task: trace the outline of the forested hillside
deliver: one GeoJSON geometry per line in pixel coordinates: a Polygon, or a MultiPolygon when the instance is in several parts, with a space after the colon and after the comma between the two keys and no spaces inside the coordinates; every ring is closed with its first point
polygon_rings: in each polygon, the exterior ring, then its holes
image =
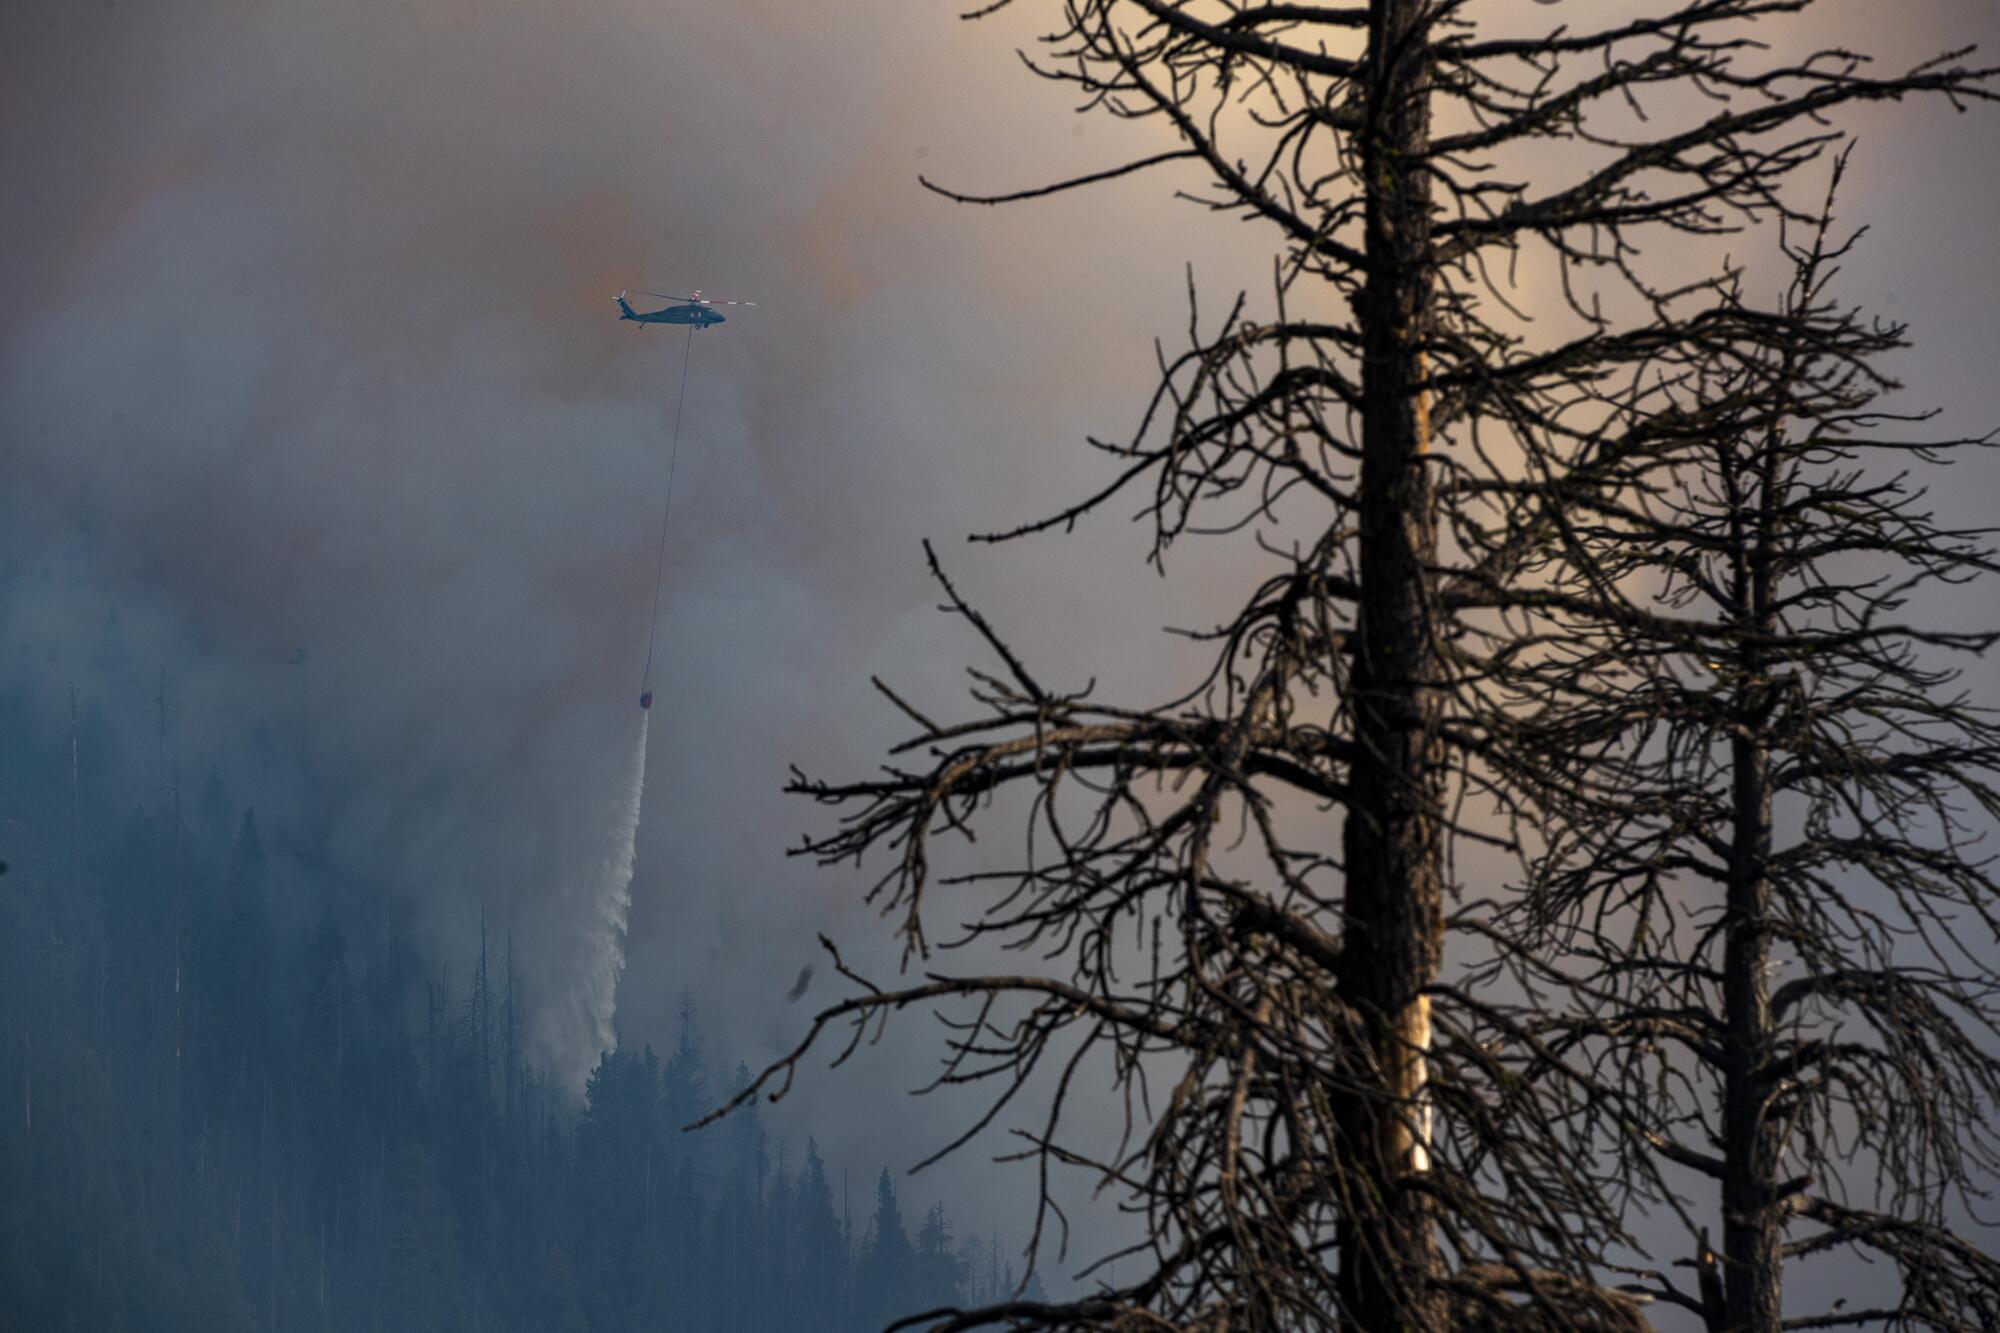
{"type": "Polygon", "coordinates": [[[901,1313],[990,1296],[1014,1283],[1008,1247],[935,1204],[903,1203],[881,1164],[829,1164],[812,1138],[789,1142],[764,1132],[753,1108],[696,1135],[678,1130],[713,1104],[710,1071],[727,1067],[702,1038],[693,996],[661,1046],[605,1054],[581,1098],[549,1085],[525,1052],[534,998],[518,980],[504,929],[472,936],[456,959],[418,957],[397,930],[331,904],[367,900],[318,870],[311,784],[264,724],[244,718],[241,772],[197,759],[191,784],[171,753],[172,677],[125,664],[132,697],[81,697],[56,708],[12,650],[0,694],[0,1079],[0,1330],[408,1331],[843,1330],[879,1327],[901,1313]]]}

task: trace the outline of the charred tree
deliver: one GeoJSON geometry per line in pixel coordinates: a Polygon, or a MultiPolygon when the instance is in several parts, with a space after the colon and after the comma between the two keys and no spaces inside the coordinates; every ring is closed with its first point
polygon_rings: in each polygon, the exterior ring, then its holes
{"type": "Polygon", "coordinates": [[[1692,1293],[1659,1275],[1656,1294],[1698,1312],[1717,1333],[1773,1333],[1785,1326],[1965,1329],[2000,1327],[2000,1262],[1952,1224],[2000,1169],[1991,1109],[2000,1098],[2000,885],[1978,843],[2000,813],[2000,723],[1965,693],[1953,659],[1990,648],[2000,632],[1926,625],[1954,590],[1997,572],[1987,532],[1954,529],[1937,518],[1918,479],[1986,441],[1913,439],[1921,424],[1880,402],[1896,387],[1879,362],[1905,344],[1903,327],[1870,321],[1836,299],[1834,277],[1853,242],[1834,239],[1829,211],[1786,250],[1793,276],[1779,312],[1787,333],[1758,354],[1699,367],[1647,424],[1656,452],[1647,484],[1578,518],[1571,531],[1591,573],[1638,594],[1612,618],[1570,596],[1581,576],[1558,577],[1551,628],[1595,649],[1541,715],[1582,756],[1567,828],[1576,841],[1551,860],[1522,909],[1560,947],[1585,1013],[1552,1020],[1553,1045],[1617,1073],[1630,1116],[1621,1151],[1647,1160],[1637,1174],[1700,1179],[1709,1203],[1689,1220],[1692,1293]],[[1887,1259],[1901,1282],[1893,1305],[1819,1309],[1797,1296],[1786,1324],[1785,1275],[1799,1263],[1843,1248],[1887,1259]],[[1709,1250],[1705,1219],[1719,1221],[1720,1249],[1709,1250]]]}

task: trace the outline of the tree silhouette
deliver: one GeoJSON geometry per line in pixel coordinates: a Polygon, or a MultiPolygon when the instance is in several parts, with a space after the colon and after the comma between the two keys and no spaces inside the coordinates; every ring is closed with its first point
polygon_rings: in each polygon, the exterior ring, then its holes
{"type": "Polygon", "coordinates": [[[894,1187],[886,1167],[878,1177],[876,1209],[868,1225],[859,1275],[861,1307],[865,1316],[874,1327],[884,1325],[910,1309],[916,1294],[916,1256],[904,1222],[894,1187]]]}
{"type": "Polygon", "coordinates": [[[1794,273],[1782,310],[1800,334],[1753,357],[1704,366],[1675,389],[1685,446],[1662,450],[1644,487],[1594,509],[1573,530],[1588,559],[1553,586],[1564,607],[1572,584],[1605,578],[1645,594],[1617,618],[1554,614],[1576,670],[1544,708],[1579,757],[1565,844],[1515,914],[1550,955],[1589,963],[1538,977],[1574,989],[1580,1010],[1540,1026],[1555,1053],[1586,1049],[1599,1068],[1616,1070],[1631,1118],[1621,1148],[1655,1176],[1692,1172],[1719,1203],[1689,1220],[1693,1292],[1657,1276],[1659,1295],[1698,1312],[1710,1328],[1772,1333],[1784,1325],[1786,1269],[1842,1248],[1886,1258],[1902,1278],[1899,1301],[1883,1308],[1799,1310],[1816,1328],[1880,1324],[1957,1330],[2000,1326],[2000,1264],[1952,1228],[1954,1205],[1970,1206],[2000,1166],[1990,1108],[2000,1101],[2000,889],[1977,842],[2000,807],[2000,724],[1963,695],[1942,655],[1985,650],[2000,633],[1923,627],[1902,617],[1933,594],[1995,571],[1985,535],[1942,526],[1912,474],[1978,442],[1910,439],[1917,422],[1877,403],[1894,386],[1877,363],[1904,343],[1902,327],[1872,323],[1834,298],[1833,277],[1853,243],[1833,238],[1828,214],[1787,250],[1794,273]],[[1720,1248],[1710,1249],[1704,1218],[1720,1212],[1720,1248]]]}

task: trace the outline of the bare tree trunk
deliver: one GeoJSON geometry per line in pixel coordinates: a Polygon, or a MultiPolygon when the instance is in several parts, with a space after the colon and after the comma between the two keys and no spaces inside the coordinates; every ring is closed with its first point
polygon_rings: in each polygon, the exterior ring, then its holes
{"type": "Polygon", "coordinates": [[[1774,1198],[1777,1157],[1776,1128],[1766,1110],[1766,1073],[1772,1037],[1768,972],[1770,936],[1763,924],[1769,900],[1761,863],[1770,845],[1766,752],[1755,738],[1738,738],[1734,744],[1737,835],[1728,894],[1729,938],[1726,946],[1724,982],[1728,1040],[1724,1083],[1725,1157],[1723,1199],[1725,1327],[1735,1333],[1776,1333],[1780,1326],[1781,1229],[1774,1198]]]}
{"type": "MultiPolygon", "coordinates": [[[[1724,1327],[1736,1333],[1777,1333],[1781,1324],[1782,1228],[1776,1197],[1779,1150],[1777,1128],[1769,1112],[1768,1076],[1774,1039],[1770,987],[1770,887],[1766,871],[1773,844],[1768,740],[1769,664],[1761,647],[1742,648],[1735,705],[1736,725],[1731,747],[1733,820],[1727,899],[1723,987],[1726,1039],[1724,1076],[1725,1172],[1722,1183],[1724,1327]]],[[[1777,627],[1771,611],[1774,451],[1766,450],[1750,480],[1756,487],[1755,532],[1735,531],[1737,611],[1751,635],[1767,636],[1777,627]]],[[[1732,491],[1742,482],[1730,477],[1732,491]]]]}
{"type": "Polygon", "coordinates": [[[1364,1197],[1348,1200],[1342,1215],[1340,1291],[1349,1319],[1361,1330],[1386,1330],[1430,1322],[1435,1297],[1425,1288],[1440,1268],[1427,1199],[1404,1180],[1429,1168],[1427,1115],[1422,1105],[1431,1027],[1424,990],[1435,978],[1442,953],[1442,839],[1439,819],[1438,658],[1432,586],[1438,536],[1424,455],[1429,444],[1420,347],[1428,315],[1431,189],[1421,159],[1430,134],[1420,0],[1379,0],[1370,16],[1370,99],[1363,149],[1369,192],[1367,231],[1368,274],[1358,313],[1364,341],[1358,652],[1351,679],[1356,751],[1351,777],[1353,803],[1345,824],[1346,877],[1341,995],[1369,1025],[1358,1066],[1371,1094],[1354,1097],[1340,1112],[1343,1136],[1364,1163],[1364,1197]]]}

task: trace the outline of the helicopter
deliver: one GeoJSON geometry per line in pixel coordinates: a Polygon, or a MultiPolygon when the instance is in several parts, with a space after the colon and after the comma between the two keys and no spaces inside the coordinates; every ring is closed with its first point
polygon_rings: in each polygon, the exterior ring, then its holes
{"type": "Polygon", "coordinates": [[[637,294],[683,303],[652,312],[637,312],[626,300],[627,291],[622,291],[614,300],[621,312],[620,319],[637,322],[643,326],[649,324],[689,325],[698,331],[726,321],[725,316],[713,308],[717,305],[733,305],[754,306],[756,302],[722,301],[704,297],[698,289],[691,296],[679,296],[641,291],[637,294]]]}

